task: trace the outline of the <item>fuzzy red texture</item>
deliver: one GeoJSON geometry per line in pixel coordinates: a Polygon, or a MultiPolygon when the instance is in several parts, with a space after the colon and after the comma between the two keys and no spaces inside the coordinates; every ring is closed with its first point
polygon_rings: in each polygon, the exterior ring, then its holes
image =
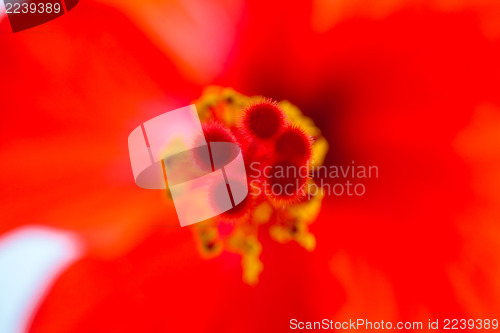
{"type": "MultiPolygon", "coordinates": [[[[200,134],[195,140],[195,146],[198,147],[203,146],[207,143],[214,142],[224,142],[237,143],[235,138],[229,130],[224,127],[224,125],[219,122],[215,121],[211,121],[202,125],[203,134],[200,134]]],[[[198,149],[194,151],[194,159],[199,166],[204,170],[212,170],[212,165],[206,154],[206,150],[198,149]]],[[[218,156],[223,160],[228,160],[232,157],[232,152],[229,152],[227,157],[223,156],[218,156]]]]}
{"type": "Polygon", "coordinates": [[[309,173],[306,174],[300,169],[301,165],[289,160],[278,160],[277,162],[273,163],[266,173],[265,177],[264,186],[266,193],[270,198],[282,203],[292,204],[300,201],[307,194],[304,190],[304,186],[310,178],[309,173]]]}
{"type": "Polygon", "coordinates": [[[269,140],[276,136],[285,125],[284,114],[278,103],[268,99],[267,99],[251,105],[244,110],[244,115],[242,120],[241,127],[245,135],[253,139],[262,140],[269,140]]]}
{"type": "Polygon", "coordinates": [[[244,200],[231,209],[221,214],[221,218],[231,221],[233,221],[248,215],[250,214],[254,206],[254,201],[249,197],[251,196],[247,196],[244,200]]]}
{"type": "MultiPolygon", "coordinates": [[[[309,174],[295,176],[301,167],[307,166],[312,156],[312,138],[299,126],[289,124],[283,111],[278,103],[270,99],[266,99],[248,106],[245,110],[239,126],[228,128],[222,123],[217,121],[211,121],[203,125],[203,132],[207,142],[233,142],[238,144],[242,150],[247,176],[247,183],[249,194],[243,201],[231,209],[221,214],[221,218],[232,221],[251,215],[253,209],[261,201],[269,199],[279,204],[293,204],[306,200],[305,185],[310,178],[309,174]],[[278,167],[292,167],[296,171],[282,177],[277,172],[278,167]]],[[[227,188],[225,183],[215,185],[212,205],[215,210],[223,210],[227,204],[227,188]]]]}
{"type": "MultiPolygon", "coordinates": [[[[232,208],[223,212],[220,217],[225,220],[233,221],[243,217],[249,213],[254,205],[254,201],[252,196],[248,195],[241,202],[237,204],[232,208]]],[[[212,191],[211,202],[212,208],[217,211],[223,211],[227,206],[228,200],[232,201],[232,199],[229,199],[228,187],[225,182],[218,182],[214,187],[212,191]]],[[[232,179],[234,180],[230,180],[231,188],[231,192],[236,190],[241,191],[246,187],[248,188],[248,184],[232,179]]]]}
{"type": "Polygon", "coordinates": [[[297,126],[290,125],[278,136],[275,142],[275,150],[277,155],[280,159],[293,161],[300,165],[306,165],[311,158],[312,154],[312,138],[303,130],[297,126]]]}
{"type": "Polygon", "coordinates": [[[292,166],[298,169],[309,164],[312,156],[312,138],[299,126],[289,124],[284,113],[277,102],[268,99],[254,104],[246,108],[240,126],[232,132],[241,139],[245,163],[249,180],[249,185],[253,192],[254,199],[259,198],[268,198],[281,204],[291,204],[303,200],[305,196],[304,185],[310,179],[309,175],[297,178],[291,177],[277,178],[274,169],[278,166],[292,166]],[[270,188],[274,185],[275,189],[282,188],[283,192],[277,195],[270,188]],[[269,173],[265,171],[273,170],[268,178],[269,173]],[[288,192],[284,191],[285,185],[288,192]]]}
{"type": "MultiPolygon", "coordinates": [[[[241,148],[241,140],[236,140],[234,133],[228,129],[221,123],[217,121],[211,121],[202,125],[202,127],[205,139],[208,143],[215,142],[229,142],[238,144],[241,148]]],[[[247,196],[244,200],[231,209],[221,214],[221,217],[228,220],[235,220],[244,216],[250,211],[253,204],[252,200],[247,196]]],[[[227,198],[226,194],[227,192],[227,187],[225,183],[220,183],[215,186],[213,199],[224,198],[221,200],[214,200],[212,203],[214,209],[223,209],[227,198]]],[[[228,161],[233,158],[233,151],[229,151],[227,157],[228,161]]],[[[232,181],[231,184],[239,184],[238,182],[232,181]]],[[[248,184],[241,184],[241,186],[248,186],[248,184]]],[[[223,155],[222,160],[226,159],[223,155]]],[[[221,164],[227,164],[226,162],[221,164]]]]}
{"type": "MultiPolygon", "coordinates": [[[[239,126],[227,129],[221,122],[213,121],[202,125],[205,137],[208,142],[235,142],[241,147],[245,163],[249,195],[239,204],[222,214],[222,218],[230,220],[236,220],[250,214],[259,201],[270,199],[280,204],[291,204],[304,200],[305,196],[304,186],[310,178],[309,174],[296,176],[292,173],[281,178],[276,172],[278,167],[292,167],[298,172],[299,168],[307,165],[312,155],[312,139],[303,129],[296,125],[289,125],[284,114],[277,102],[267,99],[251,105],[244,110],[244,115],[239,126]]],[[[220,184],[214,189],[217,198],[223,198],[225,200],[212,202],[214,209],[223,209],[226,204],[226,195],[227,189],[225,184],[220,184]]]]}
{"type": "Polygon", "coordinates": [[[207,142],[229,142],[236,143],[236,140],[233,134],[221,123],[217,121],[210,121],[210,122],[202,124],[203,133],[207,142]]]}

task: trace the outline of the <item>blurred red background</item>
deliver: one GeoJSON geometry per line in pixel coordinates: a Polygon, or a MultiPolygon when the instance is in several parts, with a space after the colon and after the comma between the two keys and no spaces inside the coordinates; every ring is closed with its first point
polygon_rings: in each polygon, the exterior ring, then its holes
{"type": "Polygon", "coordinates": [[[228,1],[82,1],[70,13],[39,27],[13,34],[5,17],[0,21],[1,71],[0,174],[0,236],[30,224],[74,232],[83,244],[84,255],[58,276],[34,311],[27,327],[29,332],[277,332],[289,330],[289,319],[307,320],[363,318],[388,321],[424,321],[430,318],[494,318],[500,314],[500,41],[500,3],[493,0],[374,1],[316,0],[310,2],[228,1]],[[294,243],[282,245],[272,241],[265,230],[261,233],[263,270],[258,285],[251,287],[242,282],[239,258],[229,252],[210,260],[200,258],[190,229],[178,227],[173,205],[162,192],[142,190],[134,184],[127,149],[127,135],[140,123],[162,113],[192,103],[210,83],[227,86],[248,95],[257,94],[293,102],[320,127],[330,145],[326,165],[358,164],[379,166],[379,179],[369,180],[365,197],[325,197],[319,219],[310,227],[318,242],[315,250],[309,253],[294,243]],[[167,221],[170,227],[155,227],[167,221]]]}

